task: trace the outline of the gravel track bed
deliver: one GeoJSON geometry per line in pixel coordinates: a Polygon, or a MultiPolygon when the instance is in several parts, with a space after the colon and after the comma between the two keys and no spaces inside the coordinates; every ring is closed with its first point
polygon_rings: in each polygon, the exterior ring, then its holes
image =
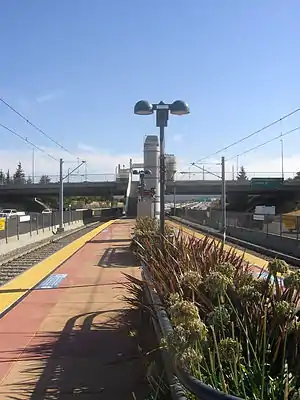
{"type": "Polygon", "coordinates": [[[58,237],[52,238],[49,242],[49,238],[43,243],[40,242],[30,249],[22,248],[8,259],[0,264],[0,287],[40,262],[52,255],[77,239],[91,231],[103,223],[93,223],[80,228],[73,231],[69,231],[58,237]]]}

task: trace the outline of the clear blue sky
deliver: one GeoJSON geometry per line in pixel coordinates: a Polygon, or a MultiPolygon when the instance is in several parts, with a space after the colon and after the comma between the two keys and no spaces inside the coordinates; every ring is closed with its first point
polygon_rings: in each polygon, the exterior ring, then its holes
{"type": "MultiPolygon", "coordinates": [[[[1,59],[0,94],[7,100],[64,145],[71,149],[82,143],[116,154],[120,153],[135,154],[141,151],[143,135],[156,132],[154,118],[133,116],[133,104],[142,97],[154,102],[162,100],[170,102],[178,98],[186,100],[192,109],[188,117],[171,117],[166,138],[168,152],[173,152],[189,162],[206,155],[294,109],[300,106],[300,55],[299,50],[300,28],[300,0],[206,0],[169,0],[148,2],[135,0],[72,0],[30,1],[10,0],[1,3],[1,59]],[[180,136],[182,141],[175,141],[180,136]]],[[[51,144],[25,125],[0,105],[0,121],[16,129],[38,144],[46,146],[51,144]]],[[[279,132],[278,127],[269,132],[237,147],[227,154],[232,155],[279,132]]],[[[22,143],[1,131],[2,148],[23,147],[22,143]]],[[[296,126],[300,115],[283,124],[283,130],[296,126]]],[[[286,145],[286,152],[294,153],[296,134],[286,145]]],[[[273,146],[268,146],[267,152],[272,151],[273,146]]]]}

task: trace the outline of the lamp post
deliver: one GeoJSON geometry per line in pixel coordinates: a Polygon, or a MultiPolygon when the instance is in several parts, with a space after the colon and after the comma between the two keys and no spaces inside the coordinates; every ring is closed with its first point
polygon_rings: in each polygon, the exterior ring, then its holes
{"type": "Polygon", "coordinates": [[[156,125],[160,131],[160,233],[164,236],[165,228],[165,196],[164,198],[165,190],[165,144],[164,131],[168,121],[169,117],[169,113],[176,115],[185,115],[189,113],[189,108],[187,104],[183,101],[179,100],[174,101],[172,104],[167,104],[162,101],[157,104],[152,104],[145,100],[140,100],[135,104],[134,109],[134,113],[138,115],[148,115],[152,114],[156,111],[156,125]]]}

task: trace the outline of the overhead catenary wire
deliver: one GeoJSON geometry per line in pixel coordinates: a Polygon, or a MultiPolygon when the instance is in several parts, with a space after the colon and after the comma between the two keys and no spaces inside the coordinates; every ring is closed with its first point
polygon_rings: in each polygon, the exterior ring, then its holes
{"type": "Polygon", "coordinates": [[[195,161],[194,163],[199,163],[214,156],[219,154],[240,143],[248,139],[278,123],[295,114],[300,111],[300,107],[291,112],[272,122],[253,132],[234,142],[227,146],[226,146],[219,150],[207,156],[195,161]]]}
{"type": "Polygon", "coordinates": [[[272,138],[267,141],[255,146],[240,153],[236,155],[226,159],[226,161],[228,161],[236,158],[246,154],[252,151],[262,147],[274,141],[290,134],[298,130],[300,130],[300,126],[297,127],[292,129],[284,133],[281,132],[280,134],[272,138]]]}
{"type": "Polygon", "coordinates": [[[47,133],[32,122],[26,117],[18,111],[12,106],[8,103],[2,98],[0,98],[0,100],[3,104],[20,117],[32,127],[38,131],[40,133],[59,147],[66,152],[75,157],[75,155],[58,142],[49,135],[47,133]]]}
{"type": "Polygon", "coordinates": [[[29,138],[24,137],[17,132],[11,129],[5,125],[4,125],[0,123],[0,127],[1,127],[19,138],[36,149],[37,150],[42,152],[55,161],[59,161],[59,160],[38,146],[36,145],[28,139],[29,138]]]}

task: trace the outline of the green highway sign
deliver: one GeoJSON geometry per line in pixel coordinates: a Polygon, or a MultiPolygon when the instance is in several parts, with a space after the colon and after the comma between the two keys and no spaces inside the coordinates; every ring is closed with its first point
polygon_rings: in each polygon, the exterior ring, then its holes
{"type": "Polygon", "coordinates": [[[283,178],[252,178],[250,182],[251,186],[254,187],[259,187],[276,188],[281,187],[284,181],[283,178]]]}

